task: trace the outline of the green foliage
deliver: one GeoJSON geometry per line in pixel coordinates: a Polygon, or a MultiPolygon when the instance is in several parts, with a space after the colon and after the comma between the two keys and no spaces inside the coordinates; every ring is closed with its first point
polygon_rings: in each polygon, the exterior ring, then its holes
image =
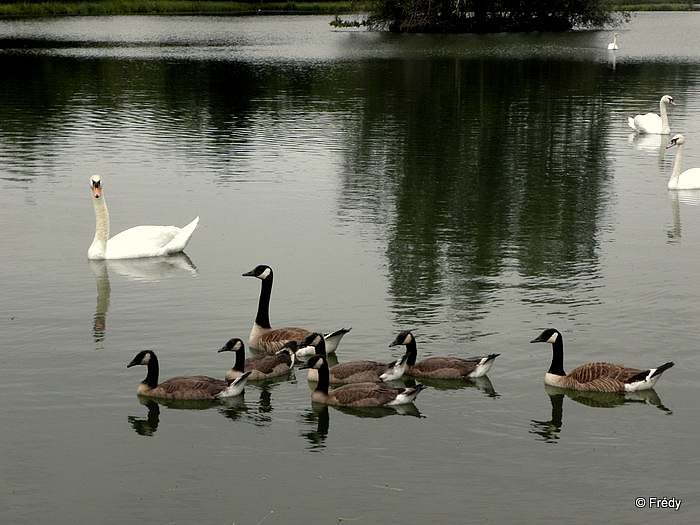
{"type": "Polygon", "coordinates": [[[615,3],[611,0],[539,0],[535,1],[515,0],[377,0],[367,23],[371,27],[400,32],[489,32],[512,31],[556,31],[570,29],[574,27],[600,27],[618,24],[629,17],[626,13],[615,11],[615,3]]]}

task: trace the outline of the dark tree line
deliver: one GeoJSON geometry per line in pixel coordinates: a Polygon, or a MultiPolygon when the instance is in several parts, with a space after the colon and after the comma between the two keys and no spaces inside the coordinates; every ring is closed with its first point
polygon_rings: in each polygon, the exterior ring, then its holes
{"type": "Polygon", "coordinates": [[[367,26],[376,29],[386,29],[396,32],[491,32],[514,31],[560,31],[578,27],[602,27],[608,25],[615,25],[629,16],[625,13],[614,10],[616,2],[611,0],[376,0],[374,9],[366,21],[367,26]]]}

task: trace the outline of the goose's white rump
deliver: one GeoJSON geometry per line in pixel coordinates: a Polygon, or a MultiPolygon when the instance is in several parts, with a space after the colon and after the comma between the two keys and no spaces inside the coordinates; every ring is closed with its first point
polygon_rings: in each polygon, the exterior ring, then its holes
{"type": "Polygon", "coordinates": [[[175,254],[184,250],[198,225],[199,217],[197,217],[184,227],[147,225],[130,228],[110,238],[110,224],[109,215],[102,189],[102,183],[99,175],[93,175],[90,180],[95,211],[96,223],[95,236],[91,245],[88,250],[88,259],[94,260],[105,259],[120,259],[154,257],[175,254]]]}

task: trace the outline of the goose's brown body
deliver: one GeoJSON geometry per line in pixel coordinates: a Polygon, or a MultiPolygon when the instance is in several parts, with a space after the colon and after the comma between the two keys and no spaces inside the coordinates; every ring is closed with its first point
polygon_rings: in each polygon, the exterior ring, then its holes
{"type": "Polygon", "coordinates": [[[563,340],[560,332],[551,328],[543,331],[537,338],[533,339],[530,343],[544,342],[552,344],[553,354],[552,362],[548,371],[545,375],[545,383],[552,386],[576,390],[600,392],[628,392],[653,388],[656,382],[664,371],[674,366],[674,362],[668,362],[656,368],[646,369],[633,368],[622,365],[603,362],[592,362],[577,367],[567,374],[563,368],[563,340]]]}
{"type": "Polygon", "coordinates": [[[139,352],[126,368],[138,365],[144,365],[148,367],[147,377],[137,385],[137,395],[163,399],[186,400],[214,400],[218,394],[225,390],[230,385],[227,381],[202,375],[192,376],[177,376],[158,384],[159,366],[156,354],[149,350],[139,352]]]}
{"type": "Polygon", "coordinates": [[[392,387],[383,382],[373,383],[360,383],[346,384],[329,392],[329,370],[325,356],[315,355],[309,359],[302,368],[314,369],[318,370],[318,382],[315,389],[312,393],[312,401],[324,404],[353,407],[370,407],[389,406],[409,403],[413,401],[420,391],[424,389],[424,385],[418,384],[414,387],[398,388],[392,387]]]}
{"type": "MultiPolygon", "coordinates": [[[[383,375],[391,373],[391,379],[397,379],[401,377],[405,368],[405,360],[396,367],[397,363],[382,363],[374,361],[364,360],[337,364],[329,368],[329,379],[330,383],[339,384],[347,384],[369,382],[379,382],[384,380],[383,375]],[[400,368],[402,364],[404,368],[400,368]]],[[[322,334],[318,333],[311,333],[300,345],[315,348],[315,355],[327,356],[325,340],[322,334]]],[[[308,379],[311,381],[319,381],[318,369],[313,368],[309,368],[308,373],[308,379]]]]}
{"type": "MultiPolygon", "coordinates": [[[[271,268],[266,265],[259,265],[255,268],[241,275],[255,277],[261,280],[261,289],[256,317],[249,338],[249,347],[262,352],[273,354],[279,351],[288,341],[302,341],[313,332],[309,330],[295,327],[288,327],[273,329],[270,324],[269,315],[269,306],[274,275],[271,268]]],[[[328,353],[334,352],[341,339],[351,329],[341,329],[327,335],[329,344],[328,353]]]]}
{"type": "Polygon", "coordinates": [[[408,358],[405,374],[410,376],[437,379],[464,379],[481,377],[487,373],[494,361],[500,354],[492,354],[482,357],[467,359],[452,357],[431,357],[417,362],[417,345],[414,337],[410,331],[402,331],[389,346],[406,345],[408,358]]]}
{"type": "Polygon", "coordinates": [[[280,376],[289,372],[294,363],[294,352],[297,346],[296,341],[290,341],[284,345],[282,349],[276,353],[271,355],[267,354],[261,354],[245,358],[245,347],[243,341],[237,338],[233,338],[226,343],[218,352],[231,351],[235,353],[235,363],[233,367],[226,372],[225,378],[228,380],[233,380],[241,376],[246,372],[250,372],[248,380],[258,380],[271,378],[280,376]]]}

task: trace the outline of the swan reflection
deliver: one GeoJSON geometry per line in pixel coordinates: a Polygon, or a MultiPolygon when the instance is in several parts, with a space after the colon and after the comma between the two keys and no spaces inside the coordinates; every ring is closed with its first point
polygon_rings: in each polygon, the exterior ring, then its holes
{"type": "Polygon", "coordinates": [[[563,401],[565,397],[587,406],[595,408],[612,408],[634,403],[639,404],[646,404],[654,406],[666,414],[672,414],[671,410],[664,405],[654,389],[643,390],[634,392],[591,392],[566,389],[545,385],[545,390],[549,398],[551,406],[551,418],[545,421],[531,420],[531,429],[529,433],[539,435],[536,439],[549,443],[555,443],[560,439],[559,435],[563,424],[563,401]]]}
{"type": "Polygon", "coordinates": [[[666,148],[668,141],[668,135],[639,133],[631,133],[628,137],[628,141],[636,150],[655,155],[658,157],[659,164],[661,164],[665,156],[666,148]]]}
{"type": "Polygon", "coordinates": [[[87,260],[95,279],[97,292],[95,313],[93,319],[93,338],[95,342],[102,342],[106,334],[106,320],[110,302],[111,293],[110,272],[119,274],[131,280],[146,282],[155,282],[166,278],[179,271],[185,271],[193,275],[197,275],[197,269],[188,256],[182,252],[171,256],[137,259],[113,260],[87,260]]]}
{"type": "Polygon", "coordinates": [[[672,210],[673,224],[667,233],[668,239],[667,244],[680,244],[681,240],[681,227],[680,204],[691,206],[700,206],[700,189],[695,190],[668,190],[672,210]]]}

